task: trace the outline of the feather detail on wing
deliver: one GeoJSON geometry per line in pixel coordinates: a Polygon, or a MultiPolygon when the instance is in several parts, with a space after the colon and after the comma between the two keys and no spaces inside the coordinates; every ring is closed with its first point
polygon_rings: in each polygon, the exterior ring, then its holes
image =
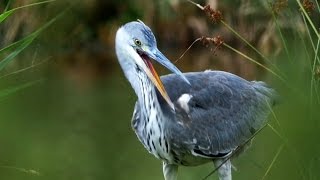
{"type": "Polygon", "coordinates": [[[175,103],[176,111],[172,112],[169,108],[166,108],[165,102],[158,96],[159,102],[165,115],[168,120],[166,123],[167,135],[170,139],[173,149],[179,150],[184,149],[196,155],[210,158],[219,157],[224,157],[246,142],[255,132],[265,125],[271,107],[275,101],[275,91],[267,86],[264,82],[247,81],[233,74],[221,71],[207,71],[195,73],[186,73],[185,75],[190,82],[191,86],[186,83],[180,78],[173,74],[162,77],[163,83],[172,101],[175,103]]]}

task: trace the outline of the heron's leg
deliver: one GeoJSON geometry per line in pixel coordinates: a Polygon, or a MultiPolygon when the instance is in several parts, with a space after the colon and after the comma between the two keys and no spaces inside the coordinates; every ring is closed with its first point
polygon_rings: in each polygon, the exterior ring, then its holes
{"type": "Polygon", "coordinates": [[[168,163],[163,162],[163,172],[165,180],[177,180],[178,170],[178,165],[170,164],[166,164],[168,163]]]}
{"type": "Polygon", "coordinates": [[[219,167],[218,172],[219,180],[232,180],[231,169],[232,166],[231,163],[230,159],[226,160],[227,159],[216,159],[218,160],[214,160],[214,164],[216,168],[220,166],[220,169],[219,167]]]}

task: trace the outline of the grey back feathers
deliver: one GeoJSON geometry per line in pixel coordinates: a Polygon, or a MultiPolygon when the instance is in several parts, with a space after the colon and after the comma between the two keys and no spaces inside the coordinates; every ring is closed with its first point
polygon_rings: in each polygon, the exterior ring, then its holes
{"type": "Polygon", "coordinates": [[[191,87],[184,82],[180,78],[173,74],[164,76],[161,78],[168,93],[173,102],[176,102],[176,113],[172,113],[166,106],[159,94],[158,98],[167,120],[166,125],[167,135],[170,139],[172,145],[172,149],[179,153],[189,153],[192,151],[200,156],[204,156],[209,158],[227,154],[243,144],[258,130],[265,124],[271,107],[274,103],[276,93],[264,83],[254,81],[250,82],[230,73],[219,71],[205,71],[207,72],[187,73],[185,74],[192,85],[191,87]],[[184,94],[192,95],[188,102],[189,112],[185,112],[183,107],[179,108],[180,104],[176,101],[184,94]]]}

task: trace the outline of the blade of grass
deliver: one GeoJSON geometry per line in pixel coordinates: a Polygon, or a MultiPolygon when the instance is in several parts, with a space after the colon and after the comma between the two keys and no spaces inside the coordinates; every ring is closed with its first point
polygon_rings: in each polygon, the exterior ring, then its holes
{"type": "Polygon", "coordinates": [[[65,13],[66,10],[65,10],[45,24],[37,30],[31,34],[21,40],[18,41],[0,50],[0,53],[3,53],[8,51],[12,51],[1,61],[0,62],[0,71],[10,62],[21,52],[32,43],[34,39],[38,37],[43,30],[44,30],[52,24],[65,13]],[[15,49],[13,52],[12,49],[15,49]]]}
{"type": "Polygon", "coordinates": [[[274,127],[270,124],[268,123],[267,126],[278,136],[280,137],[278,138],[282,138],[280,139],[286,143],[287,141],[274,127]]]}
{"type": "Polygon", "coordinates": [[[18,45],[19,45],[17,49],[12,52],[1,61],[0,62],[0,71],[12,60],[22,51],[32,43],[33,41],[37,36],[34,35],[36,34],[32,34],[23,39],[19,41],[18,45]]]}
{"type": "Polygon", "coordinates": [[[271,113],[275,120],[278,126],[281,127],[281,125],[277,117],[270,104],[271,103],[266,102],[270,111],[271,111],[271,113]]]}
{"type": "Polygon", "coordinates": [[[302,5],[300,1],[301,0],[296,0],[296,2],[297,2],[299,6],[302,11],[302,15],[304,15],[307,19],[312,28],[318,39],[320,38],[320,35],[313,22],[308,14],[302,5]]]}
{"type": "MultiPolygon", "coordinates": [[[[296,31],[296,32],[298,35],[301,41],[304,48],[304,52],[306,53],[307,59],[311,59],[311,55],[312,56],[309,51],[309,48],[307,47],[307,43],[304,37],[304,34],[300,31],[296,31]]],[[[307,32],[309,36],[309,38],[310,36],[311,38],[310,33],[308,29],[308,27],[305,28],[307,28],[307,32]]],[[[292,17],[294,16],[292,11],[290,10],[289,12],[292,17]]],[[[313,46],[313,42],[312,39],[310,39],[311,43],[312,47],[313,46]]],[[[310,69],[311,67],[311,61],[310,63],[310,69]]],[[[305,24],[307,23],[305,22],[304,22],[305,24]]]]}
{"type": "Polygon", "coordinates": [[[246,44],[258,54],[267,62],[273,67],[278,70],[276,66],[265,56],[256,48],[249,42],[236,31],[229,25],[225,22],[222,20],[221,19],[221,23],[229,30],[233,33],[241,40],[246,44]]]}
{"type": "Polygon", "coordinates": [[[10,73],[6,74],[2,76],[0,76],[0,79],[13,75],[18,74],[20,73],[28,70],[39,66],[43,64],[48,62],[49,60],[50,59],[45,59],[47,60],[44,60],[38,63],[30,65],[31,66],[26,67],[10,73]]]}
{"type": "MultiPolygon", "coordinates": [[[[274,128],[270,123],[267,123],[267,125],[278,137],[279,135],[279,137],[283,142],[284,143],[287,145],[288,144],[288,140],[286,138],[285,139],[283,135],[281,135],[281,133],[274,128]]],[[[282,129],[282,128],[278,119],[270,104],[271,103],[266,102],[266,105],[267,103],[269,109],[277,124],[279,127],[281,131],[282,129]]]]}
{"type": "Polygon", "coordinates": [[[318,39],[317,44],[315,51],[315,55],[313,56],[315,56],[313,60],[313,66],[311,72],[312,70],[311,76],[311,80],[310,97],[310,107],[312,106],[313,102],[313,91],[315,91],[315,93],[317,96],[317,98],[315,99],[319,100],[319,96],[316,85],[315,74],[316,67],[318,54],[319,50],[320,39],[318,39]]]}
{"type": "Polygon", "coordinates": [[[317,40],[317,45],[315,45],[313,39],[314,39],[311,34],[306,18],[308,19],[308,17],[302,15],[302,17],[304,24],[306,28],[308,37],[314,52],[314,55],[313,62],[310,57],[311,64],[310,67],[311,71],[311,75],[310,92],[310,107],[312,106],[313,102],[313,96],[314,96],[313,92],[315,92],[318,102],[319,103],[320,103],[320,99],[319,94],[317,88],[317,83],[315,77],[315,71],[317,63],[317,61],[319,65],[320,64],[320,60],[318,56],[319,48],[319,44],[320,40],[319,36],[317,40]]]}
{"type": "MultiPolygon", "coordinates": [[[[265,56],[256,48],[248,41],[243,37],[235,30],[229,25],[224,21],[221,18],[220,22],[230,31],[234,34],[241,40],[246,44],[258,54],[262,57],[264,61],[271,65],[277,72],[281,74],[282,72],[265,56]]],[[[199,4],[194,2],[190,0],[187,1],[189,2],[196,6],[203,11],[204,11],[204,7],[199,4]]]]}
{"type": "MultiPolygon", "coordinates": [[[[1,14],[0,15],[0,23],[2,22],[13,13],[18,10],[21,9],[29,7],[36,6],[42,4],[43,4],[47,3],[52,2],[57,0],[46,0],[48,1],[43,1],[35,3],[30,4],[23,6],[18,7],[10,10],[5,10],[5,12],[1,14]]],[[[6,9],[8,7],[7,5],[6,9]]],[[[9,2],[8,5],[10,2],[9,0],[9,2]]]]}
{"type": "Polygon", "coordinates": [[[318,1],[318,0],[315,1],[315,2],[317,6],[317,8],[320,14],[320,7],[318,1]]]}
{"type": "Polygon", "coordinates": [[[291,59],[290,54],[288,50],[287,44],[284,37],[280,27],[278,21],[274,12],[272,9],[272,3],[269,1],[268,0],[269,7],[274,21],[278,31],[280,35],[281,40],[285,50],[287,56],[290,61],[291,59]]]}
{"type": "Polygon", "coordinates": [[[242,52],[235,49],[229,45],[225,43],[223,43],[224,46],[237,53],[250,61],[265,69],[271,73],[282,81],[285,82],[285,80],[279,75],[269,68],[260,63],[248,56],[243,53],[242,52]]]}
{"type": "Polygon", "coordinates": [[[267,169],[267,170],[262,178],[262,180],[264,180],[270,171],[275,162],[282,150],[284,146],[284,144],[282,144],[279,148],[272,161],[267,169]]]}
{"type": "Polygon", "coordinates": [[[9,8],[11,3],[11,0],[8,0],[8,1],[4,10],[5,13],[9,8]]]}
{"type": "MultiPolygon", "coordinates": [[[[316,48],[314,43],[313,40],[314,39],[311,34],[310,32],[309,25],[308,27],[306,19],[303,15],[302,19],[303,17],[303,21],[305,25],[307,31],[308,37],[312,46],[314,52],[316,52],[316,48]]],[[[317,59],[319,64],[320,64],[320,60],[318,56],[317,59]]]]}
{"type": "MultiPolygon", "coordinates": [[[[315,70],[317,62],[320,64],[320,60],[317,54],[318,54],[319,48],[319,37],[316,46],[313,41],[314,38],[312,38],[309,27],[307,24],[306,18],[303,15],[302,17],[303,21],[307,31],[306,31],[311,45],[315,55],[314,58],[313,62],[309,56],[310,62],[311,77],[310,94],[310,107],[312,106],[313,92],[313,86],[315,91],[315,92],[317,96],[318,103],[320,103],[320,96],[317,89],[317,83],[314,76],[315,76],[315,70]]],[[[310,51],[306,50],[307,53],[310,51]]]]}
{"type": "Polygon", "coordinates": [[[282,134],[284,134],[284,130],[283,129],[281,125],[280,127],[280,124],[276,115],[271,107],[269,103],[267,103],[270,110],[272,114],[276,120],[279,125],[279,126],[281,133],[274,128],[271,124],[267,123],[266,127],[267,126],[283,141],[283,145],[286,145],[290,153],[289,153],[293,158],[294,159],[297,166],[297,167],[301,167],[299,169],[299,175],[300,175],[302,179],[306,179],[303,177],[305,177],[303,169],[303,166],[300,165],[303,163],[300,163],[301,161],[298,155],[296,148],[290,144],[288,139],[282,134]]]}
{"type": "Polygon", "coordinates": [[[2,99],[6,97],[23,89],[25,89],[38,83],[43,82],[43,79],[39,79],[41,80],[37,80],[25,83],[17,86],[11,87],[1,90],[0,91],[0,99],[2,99]]]}

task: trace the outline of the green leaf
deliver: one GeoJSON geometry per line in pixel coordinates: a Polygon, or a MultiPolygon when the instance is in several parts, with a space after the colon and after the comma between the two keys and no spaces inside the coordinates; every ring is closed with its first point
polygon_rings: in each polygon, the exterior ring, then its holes
{"type": "Polygon", "coordinates": [[[52,19],[37,30],[31,34],[20,40],[14,43],[13,43],[6,47],[0,50],[0,55],[4,54],[5,53],[10,53],[1,61],[0,62],[0,71],[4,68],[5,68],[8,63],[10,62],[21,52],[32,43],[34,39],[38,37],[43,30],[44,30],[54,22],[60,17],[64,14],[65,11],[62,12],[54,18],[52,19]]]}
{"type": "Polygon", "coordinates": [[[19,85],[12,87],[7,88],[2,90],[0,90],[0,99],[2,99],[10,95],[23,89],[25,89],[38,83],[43,82],[43,79],[39,79],[41,80],[37,80],[29,82],[19,85]]]}
{"type": "Polygon", "coordinates": [[[46,0],[48,1],[43,1],[35,3],[30,4],[23,6],[12,9],[4,12],[5,13],[0,14],[0,23],[2,22],[14,12],[20,9],[21,9],[29,7],[36,6],[38,5],[47,3],[55,1],[56,0],[46,0]]]}
{"type": "Polygon", "coordinates": [[[14,12],[13,8],[12,10],[7,11],[1,14],[0,15],[0,24],[2,22],[9,16],[14,12]]]}
{"type": "MultiPolygon", "coordinates": [[[[18,48],[12,52],[1,61],[0,62],[0,70],[1,70],[15,57],[23,50],[28,46],[30,45],[33,40],[34,40],[36,36],[33,35],[35,34],[32,34],[27,37],[21,40],[16,44],[14,45],[18,45],[18,48]]],[[[12,45],[11,48],[5,49],[4,50],[12,49],[12,45]]]]}

